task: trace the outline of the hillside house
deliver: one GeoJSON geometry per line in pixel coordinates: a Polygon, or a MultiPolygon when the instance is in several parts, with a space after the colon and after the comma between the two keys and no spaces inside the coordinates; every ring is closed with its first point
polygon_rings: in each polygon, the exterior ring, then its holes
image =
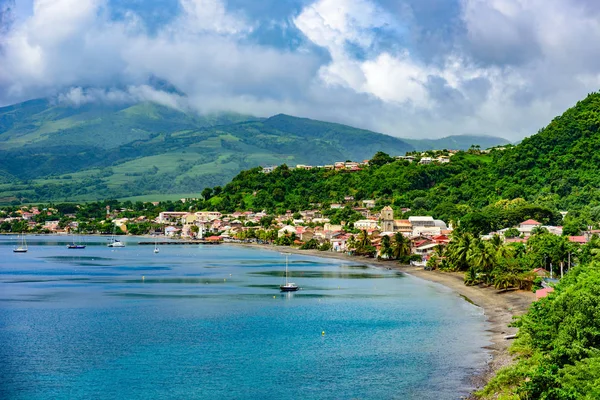
{"type": "Polygon", "coordinates": [[[362,201],[363,206],[370,209],[375,207],[375,200],[367,199],[362,201]]]}
{"type": "Polygon", "coordinates": [[[534,220],[530,219],[521,223],[517,229],[525,236],[527,237],[531,235],[533,229],[537,227],[541,227],[543,225],[542,224],[534,220]]]}

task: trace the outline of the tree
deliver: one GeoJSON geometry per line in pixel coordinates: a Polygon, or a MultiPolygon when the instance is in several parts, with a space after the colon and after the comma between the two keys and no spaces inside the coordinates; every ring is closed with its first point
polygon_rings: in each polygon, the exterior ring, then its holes
{"type": "Polygon", "coordinates": [[[381,242],[380,255],[383,257],[387,258],[391,258],[392,256],[393,251],[391,245],[391,241],[389,237],[390,236],[382,236],[380,244],[381,242]]]}
{"type": "Polygon", "coordinates": [[[411,250],[410,242],[402,233],[398,232],[394,234],[392,246],[392,255],[395,260],[400,260],[406,257],[410,254],[411,250]]]}
{"type": "Polygon", "coordinates": [[[207,187],[202,190],[201,195],[202,197],[205,201],[210,199],[212,196],[213,191],[212,188],[208,187],[207,187]]]}
{"type": "Polygon", "coordinates": [[[394,158],[383,152],[379,151],[373,157],[369,162],[369,165],[372,166],[379,167],[393,162],[394,158]]]}

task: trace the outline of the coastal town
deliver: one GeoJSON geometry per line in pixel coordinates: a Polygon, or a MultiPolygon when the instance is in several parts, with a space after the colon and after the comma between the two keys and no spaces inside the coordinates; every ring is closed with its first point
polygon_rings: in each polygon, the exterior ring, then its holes
{"type": "MultiPolygon", "coordinates": [[[[376,211],[376,201],[368,199],[357,201],[351,196],[346,196],[344,203],[330,203],[329,210],[346,210],[362,217],[352,222],[340,221],[336,223],[326,216],[325,210],[315,209],[293,212],[289,210],[279,215],[273,215],[263,211],[237,211],[229,214],[216,211],[161,211],[154,217],[143,212],[139,204],[136,212],[133,208],[112,208],[106,205],[104,218],[100,220],[82,218],[77,212],[61,213],[57,208],[49,207],[24,206],[0,211],[0,231],[7,233],[29,233],[66,235],[83,234],[149,235],[162,239],[217,243],[273,244],[370,257],[384,260],[390,258],[389,241],[401,236],[406,244],[403,261],[412,265],[426,267],[431,258],[441,254],[453,239],[454,224],[425,215],[412,215],[405,218],[397,218],[393,208],[387,205],[376,211]],[[357,251],[358,245],[362,240],[362,251],[357,251]]],[[[515,226],[509,227],[481,236],[481,240],[490,241],[499,238],[506,244],[526,244],[529,238],[537,232],[545,232],[559,237],[563,237],[563,227],[544,224],[529,218],[515,226]]],[[[577,235],[567,236],[568,241],[574,245],[586,245],[600,230],[590,228],[577,235]]],[[[399,210],[402,215],[411,213],[410,207],[399,210]]],[[[542,268],[535,271],[545,277],[549,273],[542,268]]],[[[154,201],[153,206],[159,207],[161,203],[154,201]]],[[[184,204],[189,200],[181,199],[179,203],[184,204]]]]}

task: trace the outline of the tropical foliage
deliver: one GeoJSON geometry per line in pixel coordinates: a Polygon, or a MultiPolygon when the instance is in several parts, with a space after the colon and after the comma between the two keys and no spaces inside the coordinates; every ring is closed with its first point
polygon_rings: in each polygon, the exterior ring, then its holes
{"type": "Polygon", "coordinates": [[[512,349],[518,357],[517,363],[500,371],[478,395],[483,398],[496,399],[561,399],[600,399],[600,317],[600,265],[597,261],[590,264],[574,268],[555,287],[555,292],[532,304],[530,311],[518,320],[519,335],[512,349]]]}

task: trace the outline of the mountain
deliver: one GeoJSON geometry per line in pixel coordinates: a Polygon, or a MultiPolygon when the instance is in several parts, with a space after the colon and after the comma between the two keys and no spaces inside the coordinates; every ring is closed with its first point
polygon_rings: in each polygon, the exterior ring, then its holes
{"type": "Polygon", "coordinates": [[[33,100],[0,109],[0,201],[79,200],[122,197],[147,194],[196,193],[205,187],[225,184],[241,170],[257,166],[287,163],[321,165],[340,160],[364,160],[381,150],[397,155],[415,149],[403,140],[382,134],[343,125],[278,114],[268,119],[230,113],[199,115],[147,102],[136,104],[107,104],[89,103],[76,107],[44,100],[33,100]]]}
{"type": "Polygon", "coordinates": [[[452,150],[467,150],[472,146],[480,146],[481,149],[485,149],[510,144],[508,140],[498,137],[482,135],[454,135],[438,139],[401,139],[414,146],[413,147],[418,151],[437,150],[447,149],[452,150]]]}

